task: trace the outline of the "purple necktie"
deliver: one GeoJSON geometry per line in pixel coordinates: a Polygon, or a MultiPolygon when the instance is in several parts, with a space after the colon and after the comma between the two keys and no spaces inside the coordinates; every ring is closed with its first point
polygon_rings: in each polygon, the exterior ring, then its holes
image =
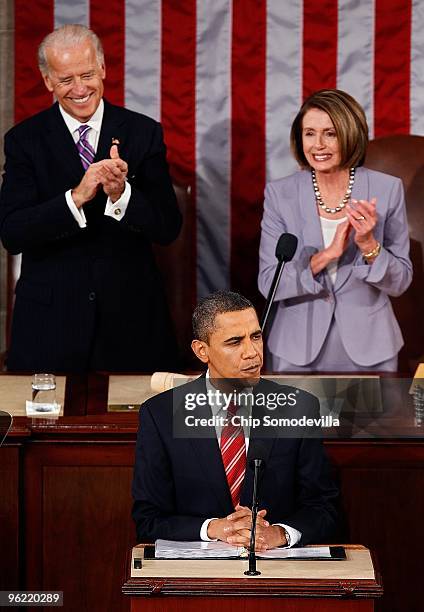
{"type": "Polygon", "coordinates": [[[86,171],[93,161],[95,156],[95,152],[93,148],[88,141],[88,133],[91,128],[87,125],[81,125],[78,130],[80,137],[76,144],[81,160],[83,166],[85,171],[86,171]]]}

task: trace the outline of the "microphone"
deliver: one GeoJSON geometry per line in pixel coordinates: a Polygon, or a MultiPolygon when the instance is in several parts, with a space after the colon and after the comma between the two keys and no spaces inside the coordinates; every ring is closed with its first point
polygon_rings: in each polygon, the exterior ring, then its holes
{"type": "Polygon", "coordinates": [[[298,240],[296,236],[292,234],[288,233],[283,233],[280,237],[277,243],[276,248],[275,255],[279,261],[283,260],[285,262],[291,261],[295,253],[297,248],[298,240]]]}
{"type": "Polygon", "coordinates": [[[266,325],[274,299],[276,291],[277,290],[285,263],[291,261],[296,251],[298,241],[297,237],[289,233],[285,233],[280,236],[276,246],[275,255],[278,261],[277,267],[275,272],[267,299],[263,315],[260,323],[263,334],[264,333],[266,325]]]}
{"type": "MultiPolygon", "coordinates": [[[[256,541],[256,527],[258,508],[258,498],[259,474],[265,467],[265,462],[263,458],[259,457],[251,460],[249,463],[250,467],[254,470],[254,479],[252,501],[252,526],[249,547],[249,553],[248,557],[249,565],[249,569],[243,573],[249,576],[259,575],[262,573],[257,570],[256,563],[255,545],[256,541]]],[[[261,454],[261,449],[259,449],[259,454],[261,454]]]]}

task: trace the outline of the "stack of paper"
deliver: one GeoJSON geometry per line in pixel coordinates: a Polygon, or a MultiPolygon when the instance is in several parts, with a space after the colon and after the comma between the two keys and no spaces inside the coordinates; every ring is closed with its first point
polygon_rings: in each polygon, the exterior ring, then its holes
{"type": "Polygon", "coordinates": [[[257,558],[270,559],[306,559],[304,558],[313,559],[324,559],[326,558],[331,559],[330,547],[311,547],[305,548],[300,547],[298,548],[274,548],[257,554],[257,558]]]}
{"type": "MultiPolygon", "coordinates": [[[[221,541],[206,542],[200,541],[178,541],[164,540],[158,539],[155,544],[155,558],[180,559],[203,559],[207,558],[211,559],[247,557],[247,550],[243,547],[236,547],[221,541]]],[[[290,548],[276,548],[256,554],[257,558],[270,559],[331,559],[331,555],[330,548],[325,546],[320,547],[290,548]]]]}
{"type": "Polygon", "coordinates": [[[218,541],[207,542],[199,541],[175,541],[158,539],[155,544],[155,558],[162,558],[174,559],[187,558],[227,558],[231,557],[238,558],[244,550],[244,548],[233,546],[224,542],[218,541]]]}

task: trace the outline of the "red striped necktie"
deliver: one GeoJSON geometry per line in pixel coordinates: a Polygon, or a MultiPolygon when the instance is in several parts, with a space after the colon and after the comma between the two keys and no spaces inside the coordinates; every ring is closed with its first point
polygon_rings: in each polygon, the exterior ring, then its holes
{"type": "Polygon", "coordinates": [[[232,418],[236,413],[238,407],[231,403],[227,410],[227,417],[228,421],[222,431],[220,445],[223,463],[234,508],[240,501],[240,494],[246,469],[246,448],[243,427],[231,424],[232,418]]]}

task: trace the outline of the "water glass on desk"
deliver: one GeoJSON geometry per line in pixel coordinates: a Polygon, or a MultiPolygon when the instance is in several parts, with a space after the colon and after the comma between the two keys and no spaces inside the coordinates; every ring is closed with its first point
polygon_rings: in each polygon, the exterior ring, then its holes
{"type": "Polygon", "coordinates": [[[34,414],[46,414],[57,413],[58,407],[56,400],[56,382],[55,375],[51,374],[43,373],[41,374],[34,374],[32,382],[32,393],[31,412],[34,414]]]}

